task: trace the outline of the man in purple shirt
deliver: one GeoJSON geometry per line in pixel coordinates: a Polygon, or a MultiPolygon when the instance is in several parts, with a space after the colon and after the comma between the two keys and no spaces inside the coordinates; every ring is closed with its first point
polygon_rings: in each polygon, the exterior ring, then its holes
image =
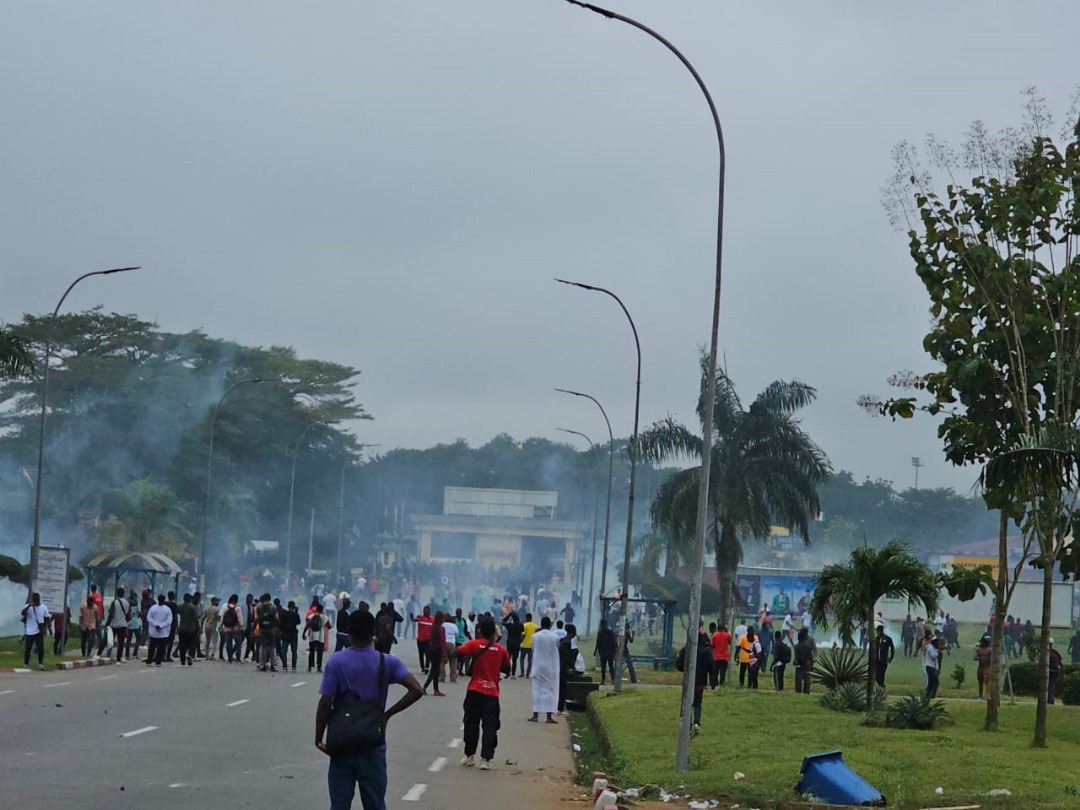
{"type": "Polygon", "coordinates": [[[355,700],[379,700],[384,708],[382,723],[384,734],[388,719],[409,707],[423,696],[422,686],[397,657],[374,650],[375,618],[368,610],[356,610],[349,617],[350,646],[331,655],[325,666],[319,691],[321,696],[317,709],[315,725],[315,747],[330,756],[328,782],[331,810],[349,810],[357,786],[364,810],[385,810],[385,796],[387,785],[386,744],[362,753],[345,755],[330,754],[324,741],[326,729],[334,710],[335,700],[350,696],[355,700]],[[401,684],[407,692],[390,709],[385,709],[386,691],[379,688],[380,656],[383,662],[385,684],[401,684]]]}

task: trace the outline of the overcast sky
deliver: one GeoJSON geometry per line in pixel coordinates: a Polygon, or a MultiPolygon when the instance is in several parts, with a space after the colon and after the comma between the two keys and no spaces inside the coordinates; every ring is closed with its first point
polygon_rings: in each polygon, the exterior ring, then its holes
{"type": "MultiPolygon", "coordinates": [[[[668,414],[692,421],[697,382],[697,347],[708,342],[715,236],[717,146],[705,103],[684,68],[659,44],[634,29],[555,0],[370,2],[106,2],[0,5],[1,320],[50,310],[69,281],[84,271],[140,263],[141,273],[89,280],[66,306],[136,313],[174,332],[196,329],[252,345],[279,344],[363,369],[356,393],[375,420],[355,427],[361,442],[419,448],[460,437],[478,445],[500,432],[558,438],[557,425],[602,437],[604,425],[590,403],[553,393],[554,386],[584,389],[605,403],[618,436],[632,431],[634,363],[630,330],[614,301],[553,283],[560,275],[618,291],[637,321],[643,349],[642,426],[668,414]]],[[[931,422],[893,423],[864,415],[855,404],[860,393],[887,393],[886,377],[897,369],[927,369],[920,343],[928,324],[926,299],[899,233],[892,231],[878,202],[894,142],[932,132],[958,140],[975,117],[996,129],[1021,119],[1024,86],[1036,84],[1060,117],[1080,76],[1075,44],[1080,8],[1074,0],[1055,2],[616,2],[612,6],[656,28],[682,49],[711,88],[724,126],[729,158],[721,340],[727,367],[747,402],[772,379],[802,379],[820,391],[803,422],[837,467],[911,486],[911,456],[922,458],[921,485],[969,489],[975,474],[946,465],[931,422]]]]}

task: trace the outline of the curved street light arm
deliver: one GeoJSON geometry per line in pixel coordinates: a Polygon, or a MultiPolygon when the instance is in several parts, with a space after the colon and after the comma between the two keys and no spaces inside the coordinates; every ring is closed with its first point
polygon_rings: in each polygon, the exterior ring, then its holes
{"type": "MultiPolygon", "coordinates": [[[[45,438],[46,430],[47,393],[52,334],[58,314],[64,302],[75,286],[85,279],[95,276],[103,276],[142,269],[138,266],[132,266],[84,273],[75,279],[66,289],[53,310],[46,333],[40,400],[38,455],[36,475],[33,532],[31,556],[31,573],[27,591],[32,591],[37,579],[39,552],[45,438]]],[[[63,606],[55,606],[58,610],[63,606]]]]}

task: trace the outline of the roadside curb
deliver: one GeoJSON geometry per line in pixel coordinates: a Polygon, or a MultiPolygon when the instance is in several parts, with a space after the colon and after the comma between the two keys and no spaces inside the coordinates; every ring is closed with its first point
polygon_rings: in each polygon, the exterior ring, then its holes
{"type": "Polygon", "coordinates": [[[27,668],[0,668],[0,673],[26,674],[30,673],[34,670],[27,668]]]}
{"type": "Polygon", "coordinates": [[[56,662],[56,669],[61,670],[71,670],[96,667],[113,665],[115,663],[112,659],[108,659],[94,658],[96,659],[81,660],[66,662],[56,662]]]}

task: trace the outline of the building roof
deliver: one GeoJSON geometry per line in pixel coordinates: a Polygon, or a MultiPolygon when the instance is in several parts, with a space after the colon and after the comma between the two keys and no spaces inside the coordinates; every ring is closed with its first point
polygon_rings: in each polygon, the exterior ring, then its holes
{"type": "Polygon", "coordinates": [[[465,529],[478,526],[503,529],[520,530],[525,534],[533,531],[573,533],[583,535],[588,532],[589,524],[575,521],[562,521],[546,519],[529,519],[506,517],[416,514],[409,517],[410,521],[417,526],[443,525],[465,529]]]}

